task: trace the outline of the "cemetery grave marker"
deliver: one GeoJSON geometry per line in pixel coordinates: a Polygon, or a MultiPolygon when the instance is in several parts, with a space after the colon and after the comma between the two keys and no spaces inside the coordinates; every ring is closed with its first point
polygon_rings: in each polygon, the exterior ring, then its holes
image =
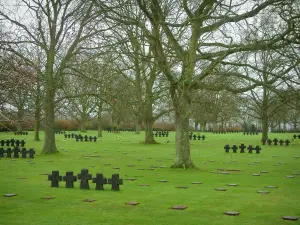
{"type": "Polygon", "coordinates": [[[260,154],[260,152],[261,148],[257,145],[255,148],[256,152],[256,154],[260,154]]]}
{"type": "Polygon", "coordinates": [[[27,153],[26,148],[22,148],[21,152],[22,156],[22,158],[27,158],[27,153]]]}
{"type": "Polygon", "coordinates": [[[225,153],[229,153],[230,147],[227,143],[224,147],[225,151],[225,153]]]}
{"type": "Polygon", "coordinates": [[[12,152],[11,148],[7,148],[5,152],[6,152],[7,156],[7,158],[11,158],[11,154],[12,152]]]}
{"type": "Polygon", "coordinates": [[[252,153],[253,148],[252,145],[250,145],[246,148],[248,149],[248,153],[252,153]]]}
{"type": "Polygon", "coordinates": [[[278,142],[278,140],[275,138],[274,140],[273,138],[274,145],[279,145],[277,144],[278,142]]]}
{"type": "Polygon", "coordinates": [[[237,153],[237,151],[238,147],[235,145],[232,146],[233,153],[237,153]]]}
{"type": "Polygon", "coordinates": [[[2,140],[0,142],[1,146],[4,146],[5,142],[6,141],[2,140]]]}
{"type": "Polygon", "coordinates": [[[77,175],[77,176],[80,181],[80,189],[89,189],[89,180],[93,179],[92,178],[92,175],[88,173],[88,169],[82,169],[80,174],[77,175]]]}
{"type": "Polygon", "coordinates": [[[217,188],[214,190],[221,191],[226,191],[228,189],[222,188],[217,188]]]}
{"type": "Polygon", "coordinates": [[[108,184],[109,184],[113,185],[111,186],[111,190],[118,191],[120,190],[119,184],[120,185],[124,184],[123,183],[123,179],[121,179],[119,178],[119,174],[112,174],[112,178],[110,179],[108,179],[108,184]]]}
{"type": "Polygon", "coordinates": [[[270,192],[268,191],[257,191],[257,193],[264,194],[268,194],[270,192]]]}
{"type": "Polygon", "coordinates": [[[74,188],[74,182],[77,181],[77,177],[73,175],[73,172],[72,171],[68,171],[67,173],[66,171],[66,175],[63,177],[63,181],[67,182],[66,183],[66,188],[74,188]]]}
{"type": "Polygon", "coordinates": [[[59,187],[59,181],[62,181],[62,176],[59,176],[59,171],[52,171],[52,174],[50,175],[48,175],[48,180],[52,181],[51,182],[51,187],[59,187]]]}
{"type": "Polygon", "coordinates": [[[243,151],[247,148],[243,143],[239,146],[240,150],[241,148],[240,153],[245,153],[245,151],[243,151]]]}
{"type": "Polygon", "coordinates": [[[4,155],[5,152],[3,148],[0,148],[0,156],[1,158],[5,156],[4,155]]]}
{"type": "Polygon", "coordinates": [[[21,147],[24,147],[25,143],[25,142],[26,141],[22,140],[20,141],[21,147]]]}
{"type": "Polygon", "coordinates": [[[84,199],[83,202],[93,202],[97,200],[91,199],[84,199]]]}
{"type": "Polygon", "coordinates": [[[282,219],[285,220],[297,221],[298,219],[298,217],[290,216],[283,216],[282,219]]]}
{"type": "Polygon", "coordinates": [[[97,183],[96,184],[95,190],[104,190],[104,189],[103,185],[108,183],[107,180],[107,178],[104,178],[103,175],[104,174],[98,173],[97,172],[96,177],[93,178],[93,183],[97,183]]]}
{"type": "Polygon", "coordinates": [[[8,193],[10,194],[5,194],[2,196],[7,197],[12,197],[17,195],[18,194],[8,193]]]}
{"type": "Polygon", "coordinates": [[[11,146],[14,146],[15,142],[15,141],[16,140],[12,139],[10,140],[11,146]]]}
{"type": "Polygon", "coordinates": [[[139,204],[139,202],[127,202],[124,204],[129,205],[133,205],[134,206],[139,204]]]}
{"type": "Polygon", "coordinates": [[[14,158],[19,158],[19,154],[20,150],[18,147],[15,147],[13,150],[14,154],[14,158]]]}
{"type": "Polygon", "coordinates": [[[187,208],[187,206],[175,205],[177,206],[173,206],[172,209],[177,210],[183,210],[187,208]]]}
{"type": "Polygon", "coordinates": [[[231,216],[236,216],[240,214],[239,212],[226,212],[223,214],[231,216]]]}
{"type": "Polygon", "coordinates": [[[285,142],[286,146],[289,146],[290,141],[287,139],[285,142]]]}
{"type": "Polygon", "coordinates": [[[282,139],[279,141],[280,146],[282,146],[284,142],[282,139]]]}
{"type": "Polygon", "coordinates": [[[6,146],[10,146],[10,140],[6,140],[6,142],[5,140],[6,146]]]}

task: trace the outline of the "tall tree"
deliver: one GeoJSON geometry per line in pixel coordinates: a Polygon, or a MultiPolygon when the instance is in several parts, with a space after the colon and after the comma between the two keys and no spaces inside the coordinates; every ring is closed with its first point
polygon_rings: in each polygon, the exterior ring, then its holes
{"type": "MultiPolygon", "coordinates": [[[[19,6],[14,10],[19,10],[22,6],[27,10],[22,10],[17,13],[10,8],[3,6],[0,11],[0,19],[5,21],[10,24],[13,28],[9,38],[5,41],[1,40],[1,46],[4,46],[6,50],[11,51],[19,55],[25,59],[29,58],[18,50],[24,46],[39,47],[43,52],[43,56],[46,60],[43,71],[44,93],[44,125],[45,135],[43,153],[55,153],[57,150],[55,142],[54,127],[55,98],[57,90],[60,88],[59,83],[63,80],[64,72],[72,58],[79,53],[88,51],[90,46],[86,44],[93,37],[100,34],[108,28],[101,22],[103,18],[100,11],[95,10],[95,6],[94,1],[90,0],[79,1],[67,0],[58,0],[54,1],[42,0],[33,1],[29,0],[21,0],[19,6]]],[[[95,40],[94,45],[100,46],[95,40]]]]}

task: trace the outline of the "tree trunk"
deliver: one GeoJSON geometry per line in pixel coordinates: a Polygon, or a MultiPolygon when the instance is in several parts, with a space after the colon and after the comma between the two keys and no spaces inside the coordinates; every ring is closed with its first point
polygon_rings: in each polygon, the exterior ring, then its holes
{"type": "Polygon", "coordinates": [[[17,113],[18,117],[17,128],[17,132],[22,132],[22,126],[23,112],[23,108],[21,105],[19,108],[18,106],[18,111],[17,113]]]}
{"type": "Polygon", "coordinates": [[[98,110],[97,125],[98,133],[98,137],[102,137],[102,129],[101,125],[102,119],[102,102],[101,102],[99,103],[98,104],[98,110]]]}
{"type": "Polygon", "coordinates": [[[195,122],[194,129],[196,132],[198,129],[199,121],[197,120],[195,120],[194,124],[195,122]]]}
{"type": "Polygon", "coordinates": [[[174,168],[191,168],[195,167],[192,161],[191,162],[190,151],[190,143],[189,134],[190,136],[189,127],[189,119],[186,115],[181,113],[175,112],[175,116],[176,136],[176,154],[174,162],[175,163],[171,166],[174,168]]]}
{"type": "Polygon", "coordinates": [[[138,121],[136,122],[135,129],[135,134],[140,134],[141,128],[140,122],[138,118],[138,121]]]}
{"type": "Polygon", "coordinates": [[[206,122],[204,121],[200,124],[201,127],[201,131],[204,132],[206,128],[206,122]]]}
{"type": "Polygon", "coordinates": [[[260,140],[264,141],[267,141],[268,139],[268,116],[264,113],[263,112],[262,119],[262,139],[260,140]]]}
{"type": "Polygon", "coordinates": [[[151,119],[146,119],[145,121],[144,119],[145,129],[145,135],[144,144],[155,144],[157,143],[154,138],[153,133],[153,120],[151,119]]]}
{"type": "Polygon", "coordinates": [[[45,114],[44,123],[45,129],[44,127],[45,132],[44,143],[43,151],[42,152],[46,154],[56,153],[57,151],[55,140],[54,125],[55,120],[54,107],[55,107],[54,102],[54,90],[48,90],[52,88],[50,87],[46,87],[46,89],[44,107],[45,114]]]}
{"type": "Polygon", "coordinates": [[[40,129],[41,111],[41,97],[40,80],[40,75],[38,72],[37,77],[37,88],[36,92],[35,107],[35,114],[34,131],[34,141],[40,141],[39,133],[40,129]]]}

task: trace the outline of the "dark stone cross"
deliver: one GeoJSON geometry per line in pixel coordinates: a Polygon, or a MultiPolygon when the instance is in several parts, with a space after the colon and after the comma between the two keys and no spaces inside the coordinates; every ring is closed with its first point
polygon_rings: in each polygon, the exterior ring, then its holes
{"type": "Polygon", "coordinates": [[[93,138],[91,135],[89,138],[90,143],[91,141],[92,143],[93,138]]]}
{"type": "Polygon", "coordinates": [[[92,175],[88,173],[88,169],[82,169],[81,172],[81,174],[78,174],[78,178],[80,181],[80,189],[89,189],[89,180],[93,179],[92,178],[92,175]]]}
{"type": "Polygon", "coordinates": [[[50,175],[48,175],[48,180],[52,181],[51,182],[51,187],[59,187],[59,181],[62,181],[62,176],[59,176],[59,171],[52,171],[52,174],[50,175]]]}
{"type": "Polygon", "coordinates": [[[195,133],[193,136],[193,140],[196,140],[197,136],[195,133]]]}
{"type": "Polygon", "coordinates": [[[201,140],[201,136],[199,134],[197,137],[198,140],[201,140]]]}
{"type": "Polygon", "coordinates": [[[69,138],[71,138],[71,135],[69,134],[66,136],[69,138]]]}
{"type": "Polygon", "coordinates": [[[233,152],[233,153],[237,153],[237,151],[238,147],[235,145],[232,146],[233,152]]]}
{"type": "Polygon", "coordinates": [[[253,148],[252,145],[249,145],[247,149],[248,149],[248,153],[252,153],[253,148]]]}
{"type": "Polygon", "coordinates": [[[67,138],[67,134],[65,134],[64,137],[67,138]]]}
{"type": "Polygon", "coordinates": [[[95,182],[96,184],[95,190],[104,190],[104,189],[103,185],[106,184],[107,184],[107,178],[104,178],[103,175],[104,174],[98,173],[95,175],[97,176],[92,179],[94,184],[95,182]]]}
{"type": "Polygon", "coordinates": [[[16,140],[12,139],[10,140],[11,146],[14,146],[15,142],[15,141],[16,140]]]}
{"type": "Polygon", "coordinates": [[[22,156],[22,158],[27,158],[27,154],[26,156],[27,153],[26,148],[22,148],[21,152],[22,156]]]}
{"type": "Polygon", "coordinates": [[[108,179],[108,184],[112,184],[111,190],[118,191],[120,190],[119,185],[122,185],[123,184],[123,180],[121,179],[119,179],[119,174],[112,174],[112,178],[110,179],[108,179]]]}
{"type": "Polygon", "coordinates": [[[18,140],[16,140],[16,146],[19,147],[20,143],[20,141],[18,140]]]}
{"type": "Polygon", "coordinates": [[[20,150],[18,147],[15,147],[13,150],[14,154],[14,158],[19,158],[19,154],[20,150]]]}
{"type": "Polygon", "coordinates": [[[6,140],[6,142],[5,140],[6,146],[10,146],[10,140],[6,140]]]}
{"type": "Polygon", "coordinates": [[[296,139],[297,137],[296,133],[295,135],[294,133],[293,138],[296,139]]]}
{"type": "Polygon", "coordinates": [[[4,146],[5,142],[6,141],[2,140],[0,142],[1,146],[4,146]]]}
{"type": "Polygon", "coordinates": [[[255,148],[256,152],[256,154],[260,154],[260,152],[261,148],[257,145],[255,148]]]}
{"type": "Polygon", "coordinates": [[[228,144],[224,146],[225,152],[225,153],[229,153],[230,147],[228,144]]]}
{"type": "Polygon", "coordinates": [[[95,143],[97,139],[97,138],[95,135],[93,138],[95,143]]]}
{"type": "Polygon", "coordinates": [[[205,140],[205,135],[202,135],[202,140],[205,140]]]}
{"type": "Polygon", "coordinates": [[[35,152],[33,148],[30,148],[28,152],[29,154],[29,158],[34,158],[34,156],[35,152]]]}
{"type": "Polygon", "coordinates": [[[20,141],[21,147],[24,147],[25,143],[25,142],[26,141],[22,140],[20,141]]]}
{"type": "Polygon", "coordinates": [[[7,156],[7,158],[11,158],[11,154],[12,152],[11,148],[7,148],[6,152],[7,156]]]}
{"type": "Polygon", "coordinates": [[[0,158],[4,157],[4,154],[5,152],[3,148],[0,148],[0,158]]]}
{"type": "Polygon", "coordinates": [[[71,136],[71,138],[74,138],[74,133],[72,133],[71,136]]]}
{"type": "Polygon", "coordinates": [[[286,146],[289,146],[290,141],[287,139],[285,142],[286,146]]]}
{"type": "Polygon", "coordinates": [[[77,177],[73,175],[73,172],[69,172],[71,171],[67,172],[66,171],[66,176],[63,176],[63,181],[67,182],[66,183],[66,188],[74,188],[74,181],[77,181],[77,177]]]}
{"type": "Polygon", "coordinates": [[[282,146],[284,142],[282,139],[279,141],[280,146],[282,146]]]}
{"type": "Polygon", "coordinates": [[[240,150],[241,148],[240,153],[245,153],[245,151],[243,151],[247,148],[243,143],[239,146],[240,150]]]}
{"type": "Polygon", "coordinates": [[[273,140],[275,146],[276,145],[277,145],[278,140],[276,138],[273,140]]]}
{"type": "Polygon", "coordinates": [[[269,146],[270,145],[272,144],[272,140],[270,139],[267,140],[269,146]]]}
{"type": "Polygon", "coordinates": [[[155,137],[159,136],[158,135],[158,133],[155,133],[155,137]]]}
{"type": "Polygon", "coordinates": [[[166,136],[165,135],[164,131],[163,133],[162,131],[162,137],[166,136]]]}
{"type": "Polygon", "coordinates": [[[160,137],[161,137],[161,133],[160,130],[158,134],[159,136],[160,137]]]}
{"type": "Polygon", "coordinates": [[[88,140],[88,136],[86,134],[84,137],[85,142],[89,141],[88,140]]]}

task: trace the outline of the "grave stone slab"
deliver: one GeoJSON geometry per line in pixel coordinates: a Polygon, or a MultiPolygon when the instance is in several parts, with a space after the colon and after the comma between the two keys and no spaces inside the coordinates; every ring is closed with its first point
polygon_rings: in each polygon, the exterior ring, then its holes
{"type": "Polygon", "coordinates": [[[135,206],[141,203],[138,202],[127,202],[124,204],[129,205],[135,206]]]}
{"type": "Polygon", "coordinates": [[[297,221],[298,219],[298,217],[292,216],[283,216],[282,219],[285,220],[297,221]]]}
{"type": "Polygon", "coordinates": [[[83,202],[93,202],[97,200],[91,199],[84,199],[83,202]]]}
{"type": "Polygon", "coordinates": [[[237,216],[241,213],[237,212],[230,211],[228,212],[224,212],[225,215],[233,216],[237,216]]]}
{"type": "Polygon", "coordinates": [[[172,209],[177,210],[183,210],[187,208],[187,206],[179,205],[175,205],[177,206],[173,206],[172,209]]]}
{"type": "Polygon", "coordinates": [[[222,188],[215,188],[215,190],[220,191],[226,191],[228,189],[222,188]]]}
{"type": "Polygon", "coordinates": [[[257,193],[262,194],[268,194],[270,192],[268,191],[257,191],[257,193]]]}
{"type": "Polygon", "coordinates": [[[2,195],[5,197],[13,197],[17,195],[18,194],[11,193],[9,193],[7,194],[2,195]]]}

